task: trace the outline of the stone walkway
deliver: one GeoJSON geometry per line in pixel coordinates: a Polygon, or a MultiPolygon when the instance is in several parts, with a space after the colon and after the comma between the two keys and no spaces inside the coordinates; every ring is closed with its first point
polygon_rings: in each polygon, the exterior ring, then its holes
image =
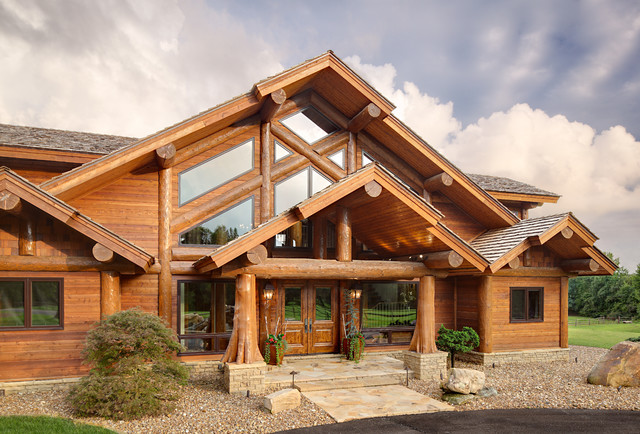
{"type": "Polygon", "coordinates": [[[281,367],[271,367],[265,376],[265,384],[269,389],[292,387],[292,371],[296,371],[295,386],[303,395],[326,411],[337,422],[373,417],[413,414],[419,413],[452,410],[451,406],[411,390],[404,386],[407,376],[413,378],[413,372],[406,369],[403,361],[384,355],[367,354],[358,364],[335,355],[310,357],[286,358],[281,367]]]}

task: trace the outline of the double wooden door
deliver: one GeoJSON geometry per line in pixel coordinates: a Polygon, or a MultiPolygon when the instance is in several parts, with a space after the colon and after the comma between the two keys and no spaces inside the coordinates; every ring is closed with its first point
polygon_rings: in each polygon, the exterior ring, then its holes
{"type": "Polygon", "coordinates": [[[326,281],[284,281],[279,286],[281,293],[281,318],[284,318],[287,339],[289,346],[288,354],[299,354],[332,353],[338,351],[339,328],[338,282],[326,281]]]}

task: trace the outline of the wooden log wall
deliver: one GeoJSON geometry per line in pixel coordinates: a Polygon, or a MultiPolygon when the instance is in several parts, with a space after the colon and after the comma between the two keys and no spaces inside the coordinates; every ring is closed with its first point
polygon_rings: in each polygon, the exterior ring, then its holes
{"type": "Polygon", "coordinates": [[[50,273],[0,272],[1,278],[23,278],[27,277],[38,278],[64,278],[64,330],[54,330],[0,331],[0,380],[23,380],[82,376],[88,372],[88,366],[83,365],[81,353],[87,332],[100,317],[100,272],[50,273]]]}

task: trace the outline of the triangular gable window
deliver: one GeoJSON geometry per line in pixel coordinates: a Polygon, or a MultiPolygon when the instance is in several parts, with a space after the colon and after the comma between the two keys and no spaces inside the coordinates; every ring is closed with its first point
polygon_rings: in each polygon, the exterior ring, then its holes
{"type": "Polygon", "coordinates": [[[339,150],[339,151],[328,156],[328,159],[332,161],[335,164],[342,169],[346,168],[345,167],[345,153],[344,149],[339,150]]]}
{"type": "Polygon", "coordinates": [[[311,167],[310,166],[276,184],[274,193],[275,197],[275,214],[278,214],[299,203],[332,184],[332,181],[327,178],[315,169],[311,167]]]}
{"type": "Polygon", "coordinates": [[[367,153],[363,151],[362,154],[362,166],[366,166],[366,165],[371,163],[375,161],[372,157],[370,157],[367,153]]]}
{"type": "Polygon", "coordinates": [[[180,235],[180,244],[211,245],[223,245],[230,241],[239,237],[253,228],[253,219],[254,201],[253,196],[225,210],[185,232],[180,235]]]}
{"type": "Polygon", "coordinates": [[[309,144],[314,143],[326,137],[339,129],[335,125],[313,107],[307,107],[279,121],[290,130],[309,144]]]}
{"type": "Polygon", "coordinates": [[[274,163],[275,163],[284,159],[293,154],[294,153],[276,140],[274,140],[274,163]]]}

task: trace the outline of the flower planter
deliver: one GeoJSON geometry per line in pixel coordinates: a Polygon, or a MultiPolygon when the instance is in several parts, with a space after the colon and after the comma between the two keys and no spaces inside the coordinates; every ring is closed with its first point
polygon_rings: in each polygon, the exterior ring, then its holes
{"type": "Polygon", "coordinates": [[[363,339],[355,338],[344,338],[342,344],[343,352],[348,360],[352,360],[357,362],[361,359],[365,344],[363,339]],[[351,343],[352,339],[355,341],[354,344],[353,353],[351,350],[351,343]]]}
{"type": "Polygon", "coordinates": [[[284,354],[284,350],[283,352],[282,350],[278,358],[277,349],[275,345],[266,344],[265,348],[265,352],[269,350],[269,355],[268,364],[277,366],[281,365],[284,354]]]}

